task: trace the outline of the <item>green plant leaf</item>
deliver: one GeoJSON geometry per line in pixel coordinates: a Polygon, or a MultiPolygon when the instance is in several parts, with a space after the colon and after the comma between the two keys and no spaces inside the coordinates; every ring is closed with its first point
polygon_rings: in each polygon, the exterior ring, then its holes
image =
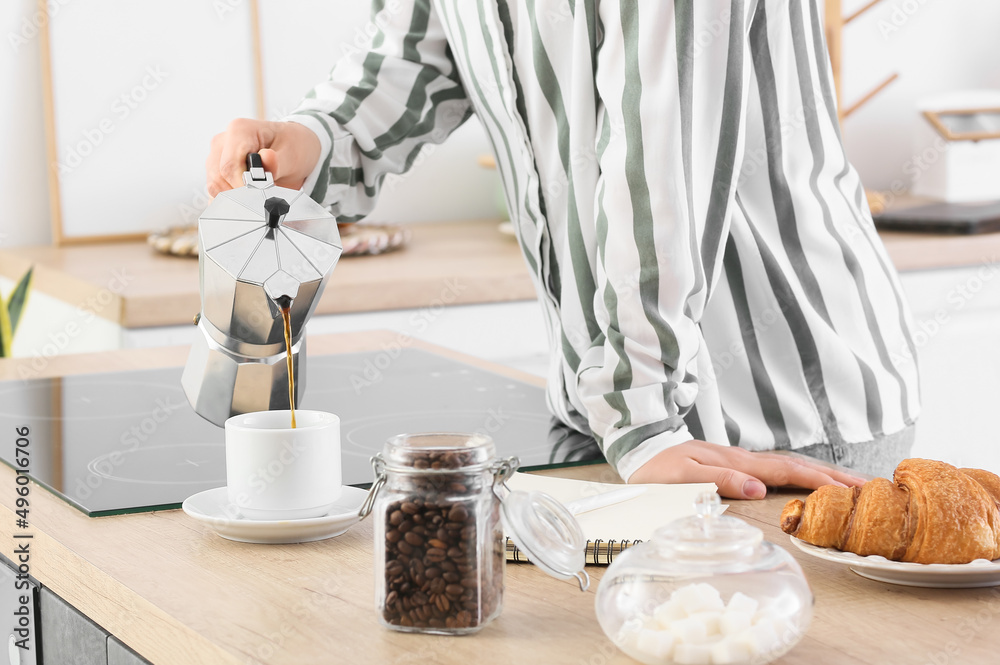
{"type": "Polygon", "coordinates": [[[33,265],[18,282],[8,299],[6,306],[11,333],[11,338],[16,333],[22,314],[27,304],[33,279],[33,265]]]}
{"type": "Polygon", "coordinates": [[[0,358],[12,356],[11,349],[13,338],[13,334],[7,307],[0,293],[0,358]]]}

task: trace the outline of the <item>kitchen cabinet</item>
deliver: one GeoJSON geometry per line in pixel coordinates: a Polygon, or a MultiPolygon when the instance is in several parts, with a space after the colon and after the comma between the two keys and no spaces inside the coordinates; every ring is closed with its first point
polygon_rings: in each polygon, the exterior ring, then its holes
{"type": "MultiPolygon", "coordinates": [[[[113,636],[47,588],[41,588],[39,593],[40,603],[40,630],[37,634],[41,641],[42,661],[37,665],[150,665],[150,663],[138,655],[113,636]]],[[[21,660],[22,665],[27,661],[21,660]]]]}
{"type": "Polygon", "coordinates": [[[0,634],[0,639],[4,644],[0,649],[0,663],[12,665],[40,665],[37,626],[39,584],[32,578],[18,580],[15,570],[15,565],[5,556],[0,555],[0,634]],[[19,642],[27,648],[18,647],[19,642]]]}
{"type": "Polygon", "coordinates": [[[0,647],[0,665],[151,665],[145,660],[53,592],[43,587],[32,577],[18,580],[16,566],[6,556],[0,555],[0,635],[7,648],[0,647]],[[20,640],[27,648],[18,647],[20,640]]]}
{"type": "Polygon", "coordinates": [[[108,656],[107,665],[150,665],[149,662],[139,656],[114,637],[109,635],[107,645],[107,650],[108,656]]]}
{"type": "MultiPolygon", "coordinates": [[[[993,262],[995,257],[984,255],[984,260],[976,265],[962,268],[906,272],[901,274],[901,281],[913,313],[914,338],[921,375],[922,412],[918,421],[913,456],[942,460],[960,467],[971,466],[1000,472],[1000,446],[996,445],[994,417],[1000,383],[1000,272],[1000,265],[993,262]]],[[[910,362],[908,350],[892,350],[894,362],[910,362]]]]}
{"type": "Polygon", "coordinates": [[[108,634],[96,624],[45,587],[40,590],[40,635],[44,665],[108,665],[108,634]]]}
{"type": "MultiPolygon", "coordinates": [[[[406,347],[412,339],[418,339],[543,377],[547,373],[548,359],[547,334],[540,305],[536,300],[511,302],[402,309],[386,311],[315,316],[308,322],[307,331],[310,335],[376,330],[389,330],[396,334],[395,344],[406,347]]],[[[122,329],[121,348],[142,348],[191,344],[198,329],[191,325],[122,329]]]]}

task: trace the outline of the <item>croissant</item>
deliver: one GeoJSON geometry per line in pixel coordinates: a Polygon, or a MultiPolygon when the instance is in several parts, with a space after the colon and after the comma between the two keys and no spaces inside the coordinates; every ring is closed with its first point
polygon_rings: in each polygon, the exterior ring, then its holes
{"type": "Polygon", "coordinates": [[[831,547],[863,556],[878,555],[894,561],[961,564],[977,559],[1000,559],[1000,476],[981,469],[960,469],[946,463],[921,459],[907,459],[900,463],[893,474],[894,482],[881,478],[873,479],[858,489],[829,485],[821,487],[802,500],[788,501],[781,513],[781,530],[806,542],[822,547],[831,547]]]}

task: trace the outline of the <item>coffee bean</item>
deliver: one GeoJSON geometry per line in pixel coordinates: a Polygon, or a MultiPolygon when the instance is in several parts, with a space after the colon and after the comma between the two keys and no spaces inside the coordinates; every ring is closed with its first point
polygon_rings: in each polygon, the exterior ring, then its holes
{"type": "Polygon", "coordinates": [[[492,483],[480,472],[465,472],[461,468],[478,461],[469,450],[422,452],[412,460],[415,473],[395,476],[383,491],[395,493],[382,509],[385,522],[384,549],[375,549],[383,559],[385,584],[382,617],[387,624],[408,628],[463,632],[476,628],[497,614],[503,587],[504,548],[499,523],[499,508],[495,501],[483,502],[484,493],[492,491],[492,483]],[[442,472],[421,474],[425,468],[442,472]]]}

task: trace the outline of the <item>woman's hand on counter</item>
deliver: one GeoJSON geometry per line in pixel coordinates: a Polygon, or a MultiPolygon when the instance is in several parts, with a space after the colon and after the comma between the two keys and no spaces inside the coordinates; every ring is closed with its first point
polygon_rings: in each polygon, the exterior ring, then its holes
{"type": "Polygon", "coordinates": [[[293,122],[264,121],[241,118],[231,122],[226,131],[215,136],[211,142],[210,153],[206,162],[208,193],[215,197],[219,192],[244,186],[242,175],[246,168],[246,155],[255,152],[260,154],[265,170],[271,173],[277,185],[294,189],[300,188],[315,167],[321,152],[320,141],[313,131],[301,124],[293,122]]]}
{"type": "Polygon", "coordinates": [[[629,483],[687,483],[714,482],[722,496],[735,499],[761,499],[766,497],[766,486],[797,486],[815,490],[822,485],[861,486],[865,480],[807,460],[787,456],[748,451],[737,447],[720,445],[698,440],[694,440],[663,450],[629,477],[629,483]]]}

